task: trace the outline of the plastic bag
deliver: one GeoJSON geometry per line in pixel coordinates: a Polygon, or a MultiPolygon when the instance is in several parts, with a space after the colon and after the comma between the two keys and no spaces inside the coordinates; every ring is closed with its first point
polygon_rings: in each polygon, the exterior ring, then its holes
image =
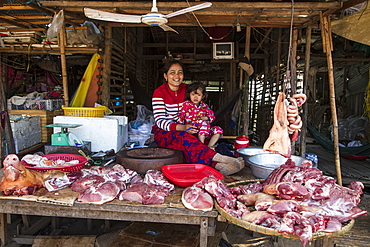
{"type": "Polygon", "coordinates": [[[62,10],[60,10],[54,17],[52,22],[50,26],[47,31],[47,40],[49,40],[49,41],[58,35],[64,23],[64,11],[62,10]]]}
{"type": "Polygon", "coordinates": [[[138,110],[137,113],[137,118],[129,123],[129,133],[128,131],[129,142],[137,142],[141,145],[144,145],[145,141],[149,139],[151,135],[152,126],[155,124],[153,112],[149,110],[143,105],[137,105],[138,110]]]}

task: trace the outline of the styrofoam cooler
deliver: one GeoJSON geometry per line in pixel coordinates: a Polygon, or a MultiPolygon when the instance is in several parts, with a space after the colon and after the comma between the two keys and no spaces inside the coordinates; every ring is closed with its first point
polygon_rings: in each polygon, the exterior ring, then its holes
{"type": "MultiPolygon", "coordinates": [[[[75,134],[78,138],[82,140],[91,142],[91,151],[93,152],[106,151],[112,149],[117,152],[122,148],[127,141],[128,135],[128,118],[125,116],[105,116],[104,118],[86,117],[58,116],[53,118],[53,124],[59,123],[72,124],[82,124],[82,126],[75,128],[69,128],[68,132],[75,134]]],[[[54,133],[60,132],[60,128],[54,128],[54,133]]]]}

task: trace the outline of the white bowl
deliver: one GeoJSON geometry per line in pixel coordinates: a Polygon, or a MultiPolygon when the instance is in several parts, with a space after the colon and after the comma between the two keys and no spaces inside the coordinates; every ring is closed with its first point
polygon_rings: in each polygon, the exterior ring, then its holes
{"type": "MultiPolygon", "coordinates": [[[[285,163],[288,159],[278,154],[270,153],[265,153],[261,154],[258,154],[248,157],[248,162],[250,165],[253,174],[258,178],[266,179],[271,172],[276,168],[285,163]]],[[[301,166],[302,162],[305,161],[309,161],[301,156],[297,156],[293,155],[289,158],[291,158],[293,162],[295,162],[296,166],[301,166]]],[[[313,167],[318,167],[314,165],[313,167]]]]}

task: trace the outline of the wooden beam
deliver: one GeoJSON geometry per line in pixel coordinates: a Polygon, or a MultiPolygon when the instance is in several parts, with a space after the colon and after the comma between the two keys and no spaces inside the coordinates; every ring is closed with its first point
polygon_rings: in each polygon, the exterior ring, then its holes
{"type": "Polygon", "coordinates": [[[31,8],[39,11],[43,13],[45,13],[52,16],[54,15],[54,11],[46,8],[44,7],[39,6],[39,5],[34,3],[27,0],[18,0],[16,1],[26,5],[30,6],[31,8]]]}
{"type": "MultiPolygon", "coordinates": [[[[75,7],[82,8],[80,7],[111,8],[122,8],[126,10],[135,9],[143,9],[148,12],[152,6],[152,2],[139,2],[131,1],[127,2],[109,1],[49,1],[39,0],[40,4],[45,7],[75,7]]],[[[268,8],[281,9],[291,9],[291,2],[213,2],[211,9],[220,9],[226,11],[230,9],[241,9],[239,10],[248,9],[268,8]]],[[[295,2],[295,8],[300,9],[336,9],[342,7],[341,3],[337,2],[295,2]]],[[[189,5],[185,2],[171,2],[170,4],[167,2],[157,2],[157,6],[160,11],[165,10],[172,11],[175,9],[179,9],[189,7],[189,5]]],[[[195,3],[190,5],[196,5],[195,3]]]]}
{"type": "Polygon", "coordinates": [[[21,28],[25,28],[28,29],[28,26],[25,25],[18,22],[14,21],[10,19],[2,18],[0,18],[0,22],[1,22],[11,25],[16,26],[21,28]]]}

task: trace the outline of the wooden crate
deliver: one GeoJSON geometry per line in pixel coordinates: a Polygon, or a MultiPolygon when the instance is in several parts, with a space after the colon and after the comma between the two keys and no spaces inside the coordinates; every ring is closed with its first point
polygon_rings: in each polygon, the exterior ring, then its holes
{"type": "Polygon", "coordinates": [[[42,142],[49,143],[51,142],[51,134],[53,134],[53,128],[45,127],[45,125],[52,124],[53,124],[53,117],[58,116],[64,115],[62,110],[46,111],[48,110],[10,110],[8,115],[19,115],[26,114],[32,116],[40,116],[41,138],[42,142]]]}

